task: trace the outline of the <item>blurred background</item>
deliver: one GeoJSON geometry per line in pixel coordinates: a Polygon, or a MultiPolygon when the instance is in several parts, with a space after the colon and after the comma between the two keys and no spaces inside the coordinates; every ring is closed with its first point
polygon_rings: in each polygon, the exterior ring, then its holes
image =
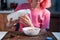
{"type": "MultiPolygon", "coordinates": [[[[14,12],[14,10],[18,5],[22,3],[26,3],[28,1],[26,0],[0,0],[0,31],[5,31],[9,28],[6,27],[7,19],[8,18],[6,18],[8,14],[14,12]]],[[[52,6],[47,10],[50,10],[51,14],[50,27],[50,31],[60,31],[60,0],[51,0],[52,6]]]]}
{"type": "MultiPolygon", "coordinates": [[[[16,8],[17,6],[18,5],[22,3],[26,3],[28,1],[26,0],[0,0],[0,10],[11,10],[16,8]]],[[[49,10],[52,12],[59,12],[60,10],[60,0],[51,0],[52,4],[51,8],[49,10]]]]}
{"type": "Polygon", "coordinates": [[[11,10],[16,8],[16,6],[22,3],[24,3],[28,1],[26,0],[0,0],[0,10],[11,10]]]}

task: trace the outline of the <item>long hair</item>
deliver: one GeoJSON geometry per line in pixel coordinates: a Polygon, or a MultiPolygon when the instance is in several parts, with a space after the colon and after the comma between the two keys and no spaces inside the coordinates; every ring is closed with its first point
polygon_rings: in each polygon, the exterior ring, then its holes
{"type": "MultiPolygon", "coordinates": [[[[44,1],[40,3],[41,8],[47,8],[51,7],[51,0],[42,0],[44,1]]],[[[29,3],[33,2],[31,1],[33,0],[28,0],[29,3]]]]}

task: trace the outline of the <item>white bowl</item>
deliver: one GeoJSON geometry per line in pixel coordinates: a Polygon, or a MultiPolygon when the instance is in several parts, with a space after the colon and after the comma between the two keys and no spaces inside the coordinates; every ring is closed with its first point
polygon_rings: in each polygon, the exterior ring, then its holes
{"type": "Polygon", "coordinates": [[[30,27],[25,27],[24,29],[23,27],[23,32],[27,35],[38,35],[40,31],[40,28],[30,27]]]}

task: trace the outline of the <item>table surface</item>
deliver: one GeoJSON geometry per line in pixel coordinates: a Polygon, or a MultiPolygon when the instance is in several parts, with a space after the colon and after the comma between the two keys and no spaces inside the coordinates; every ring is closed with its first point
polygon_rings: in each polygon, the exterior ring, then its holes
{"type": "Polygon", "coordinates": [[[41,33],[41,31],[38,35],[34,36],[28,36],[23,33],[17,32],[9,32],[1,39],[4,40],[45,40],[47,36],[48,37],[52,37],[53,40],[57,40],[54,35],[50,32],[41,33]]]}

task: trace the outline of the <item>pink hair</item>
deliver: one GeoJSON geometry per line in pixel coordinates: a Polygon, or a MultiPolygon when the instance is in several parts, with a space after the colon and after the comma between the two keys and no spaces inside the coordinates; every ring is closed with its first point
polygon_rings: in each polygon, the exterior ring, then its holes
{"type": "MultiPolygon", "coordinates": [[[[39,5],[43,8],[47,8],[51,7],[51,0],[43,0],[43,2],[39,5]]],[[[33,0],[28,0],[29,3],[33,2],[31,1],[33,0]]]]}

